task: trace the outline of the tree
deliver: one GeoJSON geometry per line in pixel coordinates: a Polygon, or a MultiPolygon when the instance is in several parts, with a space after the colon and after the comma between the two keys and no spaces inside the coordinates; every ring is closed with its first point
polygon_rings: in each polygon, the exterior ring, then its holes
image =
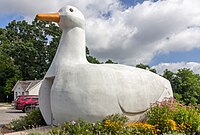
{"type": "Polygon", "coordinates": [[[15,65],[17,65],[21,71],[22,77],[24,80],[31,79],[35,79],[35,78],[39,79],[43,78],[43,77],[47,70],[52,60],[56,50],[60,38],[61,32],[57,26],[55,24],[51,23],[36,21],[36,20],[29,24],[25,21],[17,21],[19,22],[13,21],[11,22],[6,26],[4,34],[7,40],[1,40],[1,44],[7,47],[4,47],[4,52],[6,52],[8,56],[12,58],[15,65]]]}
{"type": "MultiPolygon", "coordinates": [[[[88,47],[86,45],[86,57],[88,61],[89,62],[95,64],[103,64],[103,62],[101,62],[96,58],[95,57],[90,55],[90,52],[88,47]]],[[[110,59],[109,59],[105,62],[105,63],[109,64],[107,63],[112,64],[116,64],[118,63],[114,62],[110,59]]]]}
{"type": "Polygon", "coordinates": [[[109,59],[104,63],[111,64],[116,64],[118,63],[114,62],[110,59],[109,59]]]}
{"type": "Polygon", "coordinates": [[[4,101],[8,100],[6,98],[8,95],[10,99],[14,97],[11,95],[13,95],[11,91],[13,87],[17,80],[21,78],[20,72],[17,66],[15,66],[13,62],[7,55],[2,52],[2,50],[0,50],[0,83],[1,81],[0,86],[0,101],[4,101]]]}
{"type": "Polygon", "coordinates": [[[89,62],[95,64],[101,64],[101,62],[95,58],[95,57],[90,55],[90,52],[87,46],[86,47],[86,57],[88,61],[89,62]]]}
{"type": "Polygon", "coordinates": [[[140,63],[141,64],[137,64],[136,67],[139,68],[151,71],[151,72],[156,73],[156,69],[152,68],[151,68],[147,65],[140,63]]]}
{"type": "Polygon", "coordinates": [[[60,39],[61,31],[56,25],[52,23],[42,22],[35,20],[30,24],[25,21],[14,21],[10,22],[6,28],[1,28],[0,31],[0,89],[0,96],[1,94],[0,100],[4,99],[5,95],[9,95],[12,94],[11,90],[16,82],[20,79],[25,80],[31,80],[36,78],[38,79],[42,79],[46,72],[53,58],[60,39]]]}
{"type": "Polygon", "coordinates": [[[168,70],[165,70],[163,76],[164,77],[170,81],[170,83],[171,83],[175,98],[180,101],[186,104],[186,105],[193,104],[199,104],[200,102],[200,75],[198,74],[194,74],[192,70],[184,68],[185,69],[180,69],[176,72],[178,73],[174,73],[168,70]]]}

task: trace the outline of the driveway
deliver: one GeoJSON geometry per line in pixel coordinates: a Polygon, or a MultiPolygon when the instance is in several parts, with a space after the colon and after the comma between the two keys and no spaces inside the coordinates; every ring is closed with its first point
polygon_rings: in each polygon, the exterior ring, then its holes
{"type": "Polygon", "coordinates": [[[0,127],[5,124],[7,124],[11,122],[13,120],[17,119],[21,116],[24,116],[27,115],[20,110],[17,110],[13,109],[13,107],[9,105],[0,103],[0,127]]]}

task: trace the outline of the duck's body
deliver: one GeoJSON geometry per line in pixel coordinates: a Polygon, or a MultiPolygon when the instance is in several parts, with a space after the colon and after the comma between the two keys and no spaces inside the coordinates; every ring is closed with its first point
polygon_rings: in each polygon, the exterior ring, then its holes
{"type": "Polygon", "coordinates": [[[55,120],[55,124],[62,123],[68,120],[72,120],[80,118],[84,118],[85,120],[94,122],[103,118],[108,115],[118,113],[123,114],[130,116],[135,116],[131,119],[138,120],[138,115],[140,115],[150,107],[150,104],[154,103],[159,100],[163,99],[163,93],[165,97],[169,97],[173,94],[169,90],[171,89],[168,81],[153,73],[140,69],[126,66],[122,65],[115,65],[107,64],[103,65],[87,64],[78,64],[76,65],[65,65],[69,68],[65,69],[63,68],[57,75],[54,80],[52,87],[51,96],[51,105],[53,116],[55,120]]]}
{"type": "Polygon", "coordinates": [[[167,97],[172,97],[172,90],[169,81],[151,72],[141,69],[118,64],[91,64],[87,62],[85,52],[85,36],[84,23],[79,21],[84,21],[84,18],[75,7],[67,6],[60,10],[62,20],[62,12],[67,12],[67,17],[63,19],[71,20],[67,23],[71,25],[65,25],[63,22],[59,23],[63,31],[62,37],[56,54],[52,63],[43,80],[40,90],[40,109],[47,124],[61,124],[66,121],[81,118],[93,122],[101,119],[107,115],[117,113],[124,114],[128,116],[132,116],[132,120],[138,120],[138,116],[147,110],[150,106],[150,104],[160,101],[167,97]],[[74,19],[71,12],[72,10],[80,16],[77,20],[77,14],[74,19]]]}

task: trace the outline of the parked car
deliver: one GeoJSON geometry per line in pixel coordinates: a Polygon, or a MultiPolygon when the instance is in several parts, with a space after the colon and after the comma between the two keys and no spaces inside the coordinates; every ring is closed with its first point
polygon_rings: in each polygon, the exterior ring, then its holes
{"type": "Polygon", "coordinates": [[[39,97],[36,95],[23,95],[18,97],[14,100],[13,105],[14,103],[14,108],[18,110],[22,110],[24,112],[28,112],[33,109],[37,107],[38,105],[39,107],[39,97]]]}

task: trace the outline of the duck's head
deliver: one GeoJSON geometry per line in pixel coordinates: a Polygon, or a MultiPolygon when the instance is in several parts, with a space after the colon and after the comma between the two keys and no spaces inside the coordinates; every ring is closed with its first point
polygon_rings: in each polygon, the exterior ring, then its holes
{"type": "Polygon", "coordinates": [[[67,29],[71,28],[76,27],[84,28],[85,26],[85,19],[83,15],[76,7],[71,6],[67,5],[69,6],[66,6],[60,9],[59,12],[51,14],[38,14],[36,15],[36,19],[40,20],[53,22],[57,22],[61,28],[62,29],[67,29]]]}

